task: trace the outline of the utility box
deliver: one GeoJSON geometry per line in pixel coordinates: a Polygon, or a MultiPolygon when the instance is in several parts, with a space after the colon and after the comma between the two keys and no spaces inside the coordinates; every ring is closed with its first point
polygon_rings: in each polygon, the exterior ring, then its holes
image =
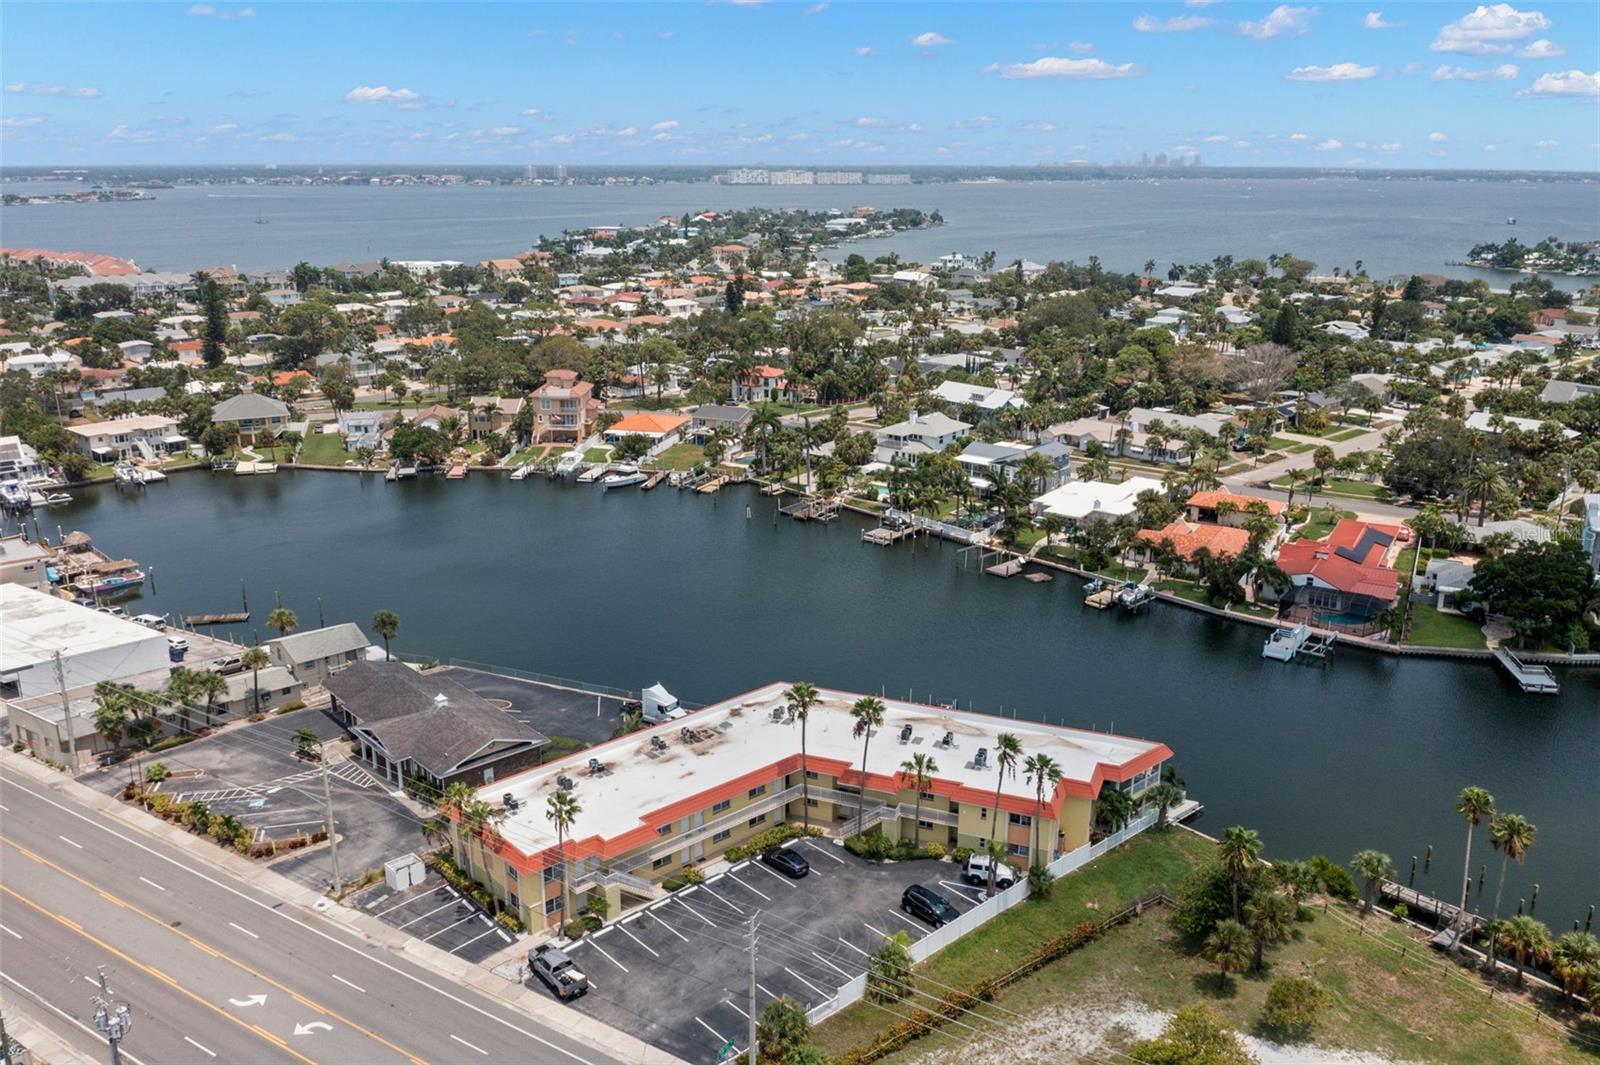
{"type": "Polygon", "coordinates": [[[401,857],[387,861],[384,865],[385,882],[391,890],[399,891],[422,884],[426,877],[426,868],[422,860],[415,853],[409,853],[401,857]]]}

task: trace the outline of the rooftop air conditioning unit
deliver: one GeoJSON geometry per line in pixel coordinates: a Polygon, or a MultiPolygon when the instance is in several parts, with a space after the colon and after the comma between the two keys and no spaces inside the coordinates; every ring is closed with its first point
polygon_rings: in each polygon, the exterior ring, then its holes
{"type": "Polygon", "coordinates": [[[663,751],[667,749],[666,741],[660,735],[652,735],[651,742],[652,749],[659,751],[663,751]]]}
{"type": "Polygon", "coordinates": [[[980,769],[985,768],[987,763],[987,748],[979,748],[974,759],[974,767],[980,769]]]}
{"type": "Polygon", "coordinates": [[[912,725],[907,724],[900,729],[899,739],[900,743],[905,744],[910,742],[913,731],[912,725]]]}
{"type": "Polygon", "coordinates": [[[588,759],[588,768],[590,775],[601,775],[604,771],[604,767],[599,759],[592,757],[588,759]]]}
{"type": "Polygon", "coordinates": [[[518,801],[513,793],[508,792],[503,794],[503,804],[508,812],[516,812],[518,809],[518,801]]]}
{"type": "Polygon", "coordinates": [[[950,748],[954,746],[954,736],[952,731],[946,731],[943,736],[940,745],[946,748],[950,748]]]}
{"type": "Polygon", "coordinates": [[[558,787],[564,791],[572,791],[575,787],[575,782],[569,777],[563,775],[558,777],[558,787]]]}

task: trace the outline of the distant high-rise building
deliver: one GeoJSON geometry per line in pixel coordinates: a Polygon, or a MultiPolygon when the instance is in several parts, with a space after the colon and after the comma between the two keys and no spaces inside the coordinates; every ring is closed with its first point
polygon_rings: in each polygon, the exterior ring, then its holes
{"type": "Polygon", "coordinates": [[[809,170],[772,170],[769,176],[771,185],[811,185],[815,183],[815,174],[809,170]]]}
{"type": "Polygon", "coordinates": [[[726,172],[724,179],[725,183],[732,185],[765,185],[771,183],[771,175],[767,169],[759,168],[733,168],[726,172]]]}
{"type": "Polygon", "coordinates": [[[553,176],[556,181],[563,182],[567,179],[567,169],[564,164],[557,163],[553,168],[553,176]]]}
{"type": "Polygon", "coordinates": [[[865,179],[868,185],[911,185],[911,175],[904,173],[868,173],[865,179]]]}
{"type": "Polygon", "coordinates": [[[536,166],[530,163],[525,165],[524,170],[524,179],[528,181],[536,180],[537,172],[536,166]]]}
{"type": "Polygon", "coordinates": [[[818,171],[815,175],[815,183],[819,185],[858,185],[863,183],[863,176],[862,172],[838,171],[818,171]]]}

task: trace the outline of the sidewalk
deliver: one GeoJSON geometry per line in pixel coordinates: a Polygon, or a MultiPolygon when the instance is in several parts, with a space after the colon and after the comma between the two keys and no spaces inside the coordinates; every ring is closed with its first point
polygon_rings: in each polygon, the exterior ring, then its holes
{"type": "Polygon", "coordinates": [[[284,901],[301,921],[314,925],[320,918],[383,953],[398,954],[460,986],[478,991],[600,1050],[637,1065],[688,1065],[678,1058],[564,1006],[530,987],[520,986],[492,972],[420,941],[363,913],[342,906],[318,892],[295,883],[239,855],[110,796],[103,795],[24,755],[7,751],[0,755],[0,765],[99,813],[122,828],[160,840],[196,860],[284,901]]]}
{"type": "MultiPolygon", "coordinates": [[[[6,993],[0,1001],[3,1006],[6,1032],[13,1044],[25,1048],[34,1063],[48,1063],[52,1065],[99,1065],[100,1057],[85,1053],[58,1033],[72,1028],[72,1022],[61,1016],[49,1015],[47,1007],[15,990],[11,984],[0,985],[6,993]],[[49,1025],[35,1018],[48,1017],[49,1025]]],[[[90,1037],[86,1034],[77,1041],[82,1044],[90,1037]]],[[[18,1061],[30,1060],[19,1056],[18,1061]]]]}

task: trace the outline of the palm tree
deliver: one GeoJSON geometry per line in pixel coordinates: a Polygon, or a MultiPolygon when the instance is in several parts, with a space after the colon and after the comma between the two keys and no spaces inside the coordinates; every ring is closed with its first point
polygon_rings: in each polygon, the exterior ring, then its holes
{"type": "Polygon", "coordinates": [[[1168,822],[1168,810],[1183,802],[1185,792],[1176,785],[1168,781],[1162,781],[1151,788],[1146,794],[1145,798],[1156,805],[1158,810],[1157,829],[1166,829],[1168,822]]]}
{"type": "Polygon", "coordinates": [[[448,820],[452,847],[452,858],[460,860],[462,852],[459,829],[467,804],[474,799],[474,791],[469,785],[458,781],[449,785],[437,801],[437,807],[448,820]]]}
{"type": "MultiPolygon", "coordinates": [[[[1524,815],[1507,813],[1494,816],[1490,822],[1489,831],[1491,846],[1502,853],[1502,861],[1492,913],[1493,917],[1499,917],[1504,884],[1510,859],[1522,864],[1534,843],[1537,829],[1524,815]]],[[[1492,975],[1496,968],[1495,958],[1496,936],[1491,932],[1484,970],[1492,975]]]]}
{"type": "Polygon", "coordinates": [[[125,706],[119,701],[101,702],[92,719],[95,730],[114,748],[119,746],[127,731],[130,717],[125,706]]]}
{"type": "Polygon", "coordinates": [[[1031,854],[1033,858],[1032,865],[1037,866],[1045,864],[1039,860],[1039,828],[1044,812],[1044,793],[1047,786],[1053,791],[1062,776],[1061,766],[1050,756],[1042,754],[1035,754],[1028,757],[1024,763],[1025,780],[1034,785],[1036,794],[1036,806],[1031,854]]]}
{"type": "Polygon", "coordinates": [[[296,614],[288,608],[279,605],[272,610],[266,621],[266,626],[278,632],[281,637],[293,633],[298,627],[298,619],[296,614]]]}
{"type": "Polygon", "coordinates": [[[259,681],[259,671],[270,664],[270,656],[264,648],[255,646],[247,649],[243,652],[240,659],[241,665],[252,672],[252,691],[254,695],[254,712],[259,715],[261,711],[259,681]]]}
{"type": "Polygon", "coordinates": [[[784,696],[787,704],[788,719],[791,723],[797,720],[800,724],[801,767],[803,798],[803,823],[805,834],[810,835],[809,812],[810,807],[806,725],[810,709],[820,700],[820,694],[815,686],[807,682],[797,682],[787,689],[784,696]]]}
{"type": "Polygon", "coordinates": [[[864,806],[867,783],[867,754],[873,729],[882,727],[886,708],[881,700],[868,696],[860,699],[852,706],[851,715],[855,721],[851,736],[863,738],[863,751],[856,831],[858,837],[862,832],[864,821],[864,806]]]}
{"type": "Polygon", "coordinates": [[[1252,969],[1258,971],[1262,968],[1265,945],[1287,942],[1299,908],[1289,896],[1276,892],[1270,892],[1251,900],[1244,908],[1245,923],[1251,935],[1253,943],[1252,969]]]}
{"type": "Polygon", "coordinates": [[[1572,930],[1556,939],[1552,952],[1552,971],[1562,983],[1565,994],[1579,1000],[1600,988],[1600,942],[1591,932],[1572,930]]]}
{"type": "Polygon", "coordinates": [[[1301,904],[1306,897],[1322,888],[1321,880],[1310,863],[1302,860],[1277,863],[1274,870],[1277,880],[1296,907],[1297,914],[1301,904]]]}
{"type": "Polygon", "coordinates": [[[1219,844],[1219,856],[1230,879],[1233,915],[1235,923],[1241,919],[1240,891],[1245,878],[1253,864],[1260,856],[1263,844],[1257,831],[1240,826],[1233,826],[1226,829],[1219,844]]]}
{"type": "Polygon", "coordinates": [[[400,623],[398,616],[394,613],[386,609],[381,609],[374,614],[372,621],[372,628],[384,640],[385,656],[385,661],[390,660],[389,646],[392,639],[398,634],[400,623]]]}
{"type": "Polygon", "coordinates": [[[1517,986],[1523,986],[1525,965],[1530,960],[1537,961],[1551,951],[1551,936],[1547,926],[1529,915],[1517,914],[1504,923],[1503,935],[1508,948],[1516,958],[1517,986]]]}
{"type": "Polygon", "coordinates": [[[209,671],[188,671],[190,675],[188,683],[190,698],[201,700],[205,719],[207,726],[211,726],[215,702],[227,694],[228,688],[226,679],[220,674],[209,671]]]}
{"type": "Polygon", "coordinates": [[[562,924],[568,920],[568,882],[564,850],[566,836],[581,811],[581,806],[570,792],[562,790],[551,794],[547,801],[546,816],[555,828],[558,836],[557,851],[557,860],[560,865],[562,924]]]}
{"type": "Polygon", "coordinates": [[[1373,907],[1379,884],[1395,872],[1389,855],[1369,849],[1357,853],[1351,860],[1350,867],[1352,871],[1363,879],[1363,900],[1361,909],[1363,913],[1370,913],[1373,907]]]}
{"type": "Polygon", "coordinates": [[[931,755],[917,753],[901,764],[902,774],[910,777],[916,792],[914,819],[914,846],[920,848],[920,812],[923,794],[933,775],[940,770],[931,755]]]}
{"type": "Polygon", "coordinates": [[[1251,963],[1253,956],[1252,939],[1249,930],[1237,920],[1225,919],[1218,923],[1204,945],[1204,955],[1218,965],[1219,987],[1226,988],[1228,973],[1233,972],[1243,972],[1251,963]]]}
{"type": "MultiPolygon", "coordinates": [[[[1485,819],[1494,816],[1494,798],[1487,790],[1476,786],[1469,786],[1460,791],[1455,810],[1467,824],[1466,845],[1462,886],[1457,918],[1464,919],[1466,912],[1467,893],[1470,883],[1470,871],[1471,853],[1474,829],[1485,819]]],[[[1458,953],[1460,945],[1460,931],[1452,939],[1452,953],[1458,953]]]]}
{"type": "Polygon", "coordinates": [[[1468,497],[1477,500],[1479,504],[1478,525],[1480,529],[1484,524],[1490,501],[1498,498],[1508,490],[1506,481],[1498,464],[1490,462],[1480,462],[1468,472],[1465,487],[1468,497]]]}
{"type": "MultiPolygon", "coordinates": [[[[997,779],[994,802],[991,813],[989,844],[992,851],[1001,814],[1000,803],[1000,794],[1003,783],[1007,776],[1015,777],[1017,763],[1022,751],[1021,740],[1013,733],[1000,733],[996,740],[996,761],[997,779]]],[[[991,861],[987,889],[988,896],[994,895],[998,862],[991,861]]]]}
{"type": "Polygon", "coordinates": [[[296,755],[307,758],[320,757],[319,750],[321,741],[317,734],[309,728],[302,727],[296,730],[292,736],[296,755]]]}

